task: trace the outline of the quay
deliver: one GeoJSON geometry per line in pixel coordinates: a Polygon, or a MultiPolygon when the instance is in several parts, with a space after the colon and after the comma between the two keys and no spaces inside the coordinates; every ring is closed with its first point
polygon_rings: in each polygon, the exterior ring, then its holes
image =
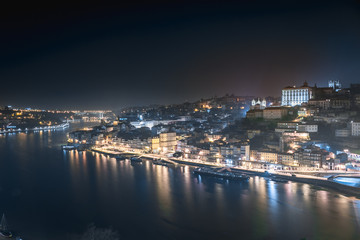
{"type": "MultiPolygon", "coordinates": [[[[346,185],[333,181],[334,178],[322,177],[310,175],[296,173],[296,174],[288,172],[273,172],[269,173],[266,169],[246,169],[238,167],[231,167],[230,169],[235,172],[252,176],[256,176],[273,178],[280,179],[314,185],[320,187],[322,187],[339,192],[340,193],[348,196],[352,196],[360,199],[360,188],[346,185]]],[[[138,157],[150,160],[161,159],[167,162],[174,164],[179,164],[192,166],[199,167],[225,167],[222,165],[217,165],[219,164],[190,161],[182,159],[172,158],[161,156],[157,156],[153,154],[148,154],[124,151],[122,152],[116,152],[97,148],[93,148],[91,151],[114,157],[118,155],[138,156],[138,157]]],[[[337,176],[344,176],[341,174],[337,174],[337,176]]],[[[358,174],[357,177],[360,177],[358,174]]]]}
{"type": "Polygon", "coordinates": [[[276,174],[277,177],[291,181],[310,184],[334,190],[348,196],[353,196],[360,199],[360,188],[341,184],[332,180],[328,180],[327,178],[311,178],[295,175],[297,176],[288,176],[284,175],[276,174]]]}

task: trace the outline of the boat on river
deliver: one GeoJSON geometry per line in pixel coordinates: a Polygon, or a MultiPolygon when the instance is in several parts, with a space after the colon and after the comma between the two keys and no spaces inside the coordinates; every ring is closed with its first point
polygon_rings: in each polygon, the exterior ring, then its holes
{"type": "Polygon", "coordinates": [[[211,176],[217,177],[225,179],[238,180],[248,180],[249,178],[249,176],[241,174],[234,172],[227,168],[218,169],[207,167],[199,167],[201,168],[197,168],[192,172],[195,174],[211,176]]]}
{"type": "Polygon", "coordinates": [[[63,150],[74,150],[75,148],[75,146],[71,145],[63,145],[61,146],[63,150]]]}
{"type": "Polygon", "coordinates": [[[127,158],[127,157],[123,155],[122,155],[115,156],[115,159],[118,160],[126,160],[127,158]]]}
{"type": "Polygon", "coordinates": [[[142,159],[138,157],[132,157],[129,159],[133,162],[142,162],[142,159]]]}
{"type": "Polygon", "coordinates": [[[160,159],[154,159],[153,162],[154,165],[169,166],[169,163],[164,160],[160,159]]]}
{"type": "Polygon", "coordinates": [[[274,176],[275,177],[270,178],[271,180],[272,181],[282,183],[288,183],[288,180],[274,176]]]}

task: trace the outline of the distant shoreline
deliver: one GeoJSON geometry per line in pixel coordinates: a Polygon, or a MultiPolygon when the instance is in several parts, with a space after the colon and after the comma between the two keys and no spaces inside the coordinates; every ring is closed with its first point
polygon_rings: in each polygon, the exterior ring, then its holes
{"type": "Polygon", "coordinates": [[[51,130],[64,129],[69,127],[69,123],[65,123],[56,125],[48,126],[41,126],[32,128],[18,129],[3,130],[1,131],[0,129],[0,134],[13,133],[25,132],[34,131],[47,130],[51,130]]]}

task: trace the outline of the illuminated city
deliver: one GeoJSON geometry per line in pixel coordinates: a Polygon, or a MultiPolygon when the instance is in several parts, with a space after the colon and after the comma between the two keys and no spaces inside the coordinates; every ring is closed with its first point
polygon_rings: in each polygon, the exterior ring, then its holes
{"type": "Polygon", "coordinates": [[[170,239],[307,239],[360,239],[360,1],[337,1],[271,2],[265,1],[158,1],[109,4],[102,3],[38,5],[34,3],[10,7],[1,21],[4,36],[1,40],[0,77],[4,82],[0,99],[0,205],[0,239],[75,240],[170,239]]]}

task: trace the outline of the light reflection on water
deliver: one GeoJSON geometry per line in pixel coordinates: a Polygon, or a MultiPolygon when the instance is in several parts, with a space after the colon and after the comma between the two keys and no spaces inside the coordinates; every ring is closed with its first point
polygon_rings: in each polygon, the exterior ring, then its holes
{"type": "Polygon", "coordinates": [[[227,181],[220,179],[192,175],[192,168],[188,166],[167,167],[154,165],[147,160],[140,164],[132,164],[129,160],[121,161],[97,153],[72,151],[64,152],[58,147],[64,140],[65,132],[46,132],[0,136],[0,168],[9,170],[0,176],[0,210],[5,211],[11,224],[30,239],[65,239],[61,234],[81,232],[91,221],[102,227],[112,226],[128,239],[141,239],[146,238],[167,239],[175,237],[179,239],[232,239],[236,238],[249,239],[360,239],[359,230],[360,202],[330,191],[295,182],[279,183],[259,177],[251,177],[248,182],[227,181]],[[21,194],[12,194],[17,188],[21,194]]]}

